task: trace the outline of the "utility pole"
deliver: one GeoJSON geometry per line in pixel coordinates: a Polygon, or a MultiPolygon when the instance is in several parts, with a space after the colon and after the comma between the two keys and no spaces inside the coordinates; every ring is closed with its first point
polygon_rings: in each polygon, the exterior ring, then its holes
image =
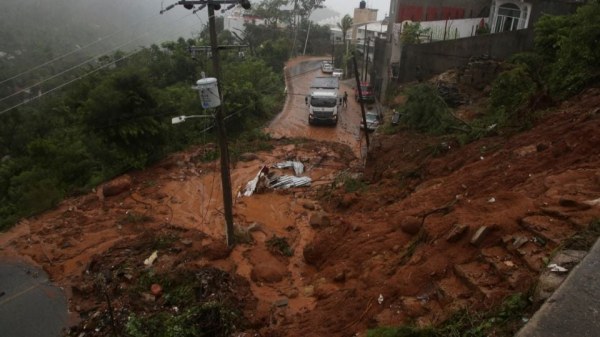
{"type": "MultiPolygon", "coordinates": [[[[234,234],[232,205],[232,190],[230,174],[229,155],[226,132],[224,125],[225,105],[221,102],[220,107],[216,109],[215,118],[218,133],[220,152],[221,175],[225,222],[226,220],[226,239],[228,247],[234,246],[234,234]]],[[[223,94],[221,76],[219,49],[217,45],[216,25],[214,5],[209,2],[208,7],[209,32],[213,65],[215,76],[219,81],[218,86],[222,102],[223,94]]]]}
{"type": "Polygon", "coordinates": [[[365,57],[364,72],[364,81],[366,82],[368,81],[367,77],[368,73],[369,52],[370,48],[370,40],[367,36],[366,42],[367,40],[366,49],[365,57]]]}
{"type": "Polygon", "coordinates": [[[333,67],[335,68],[335,62],[334,58],[335,54],[335,36],[332,32],[332,58],[331,62],[333,67]]]}
{"type": "Polygon", "coordinates": [[[363,50],[365,53],[365,66],[364,68],[365,72],[363,75],[365,83],[367,80],[367,64],[369,61],[369,39],[367,36],[367,29],[369,26],[369,24],[366,24],[365,27],[365,36],[363,40],[363,50]]]}
{"type": "Polygon", "coordinates": [[[161,9],[161,14],[165,11],[170,9],[179,4],[183,5],[186,9],[193,9],[195,5],[200,5],[200,9],[208,7],[209,30],[213,67],[219,90],[220,95],[221,105],[216,109],[215,118],[219,141],[221,172],[222,187],[224,210],[224,214],[226,225],[226,239],[228,247],[234,246],[234,239],[232,190],[230,173],[229,158],[229,154],[226,135],[226,131],[224,126],[225,106],[223,103],[223,94],[221,76],[219,48],[217,42],[215,11],[220,9],[222,4],[230,4],[230,8],[239,3],[245,9],[249,9],[250,5],[249,0],[195,0],[191,1],[181,0],[176,3],[169,6],[163,11],[161,9]]]}
{"type": "Polygon", "coordinates": [[[359,101],[360,101],[361,110],[363,121],[365,135],[366,139],[367,149],[367,152],[370,144],[369,141],[369,137],[367,128],[367,124],[366,115],[364,107],[364,103],[362,99],[362,91],[360,83],[360,75],[359,75],[357,63],[356,58],[356,54],[353,54],[353,62],[356,82],[358,94],[359,101]]]}

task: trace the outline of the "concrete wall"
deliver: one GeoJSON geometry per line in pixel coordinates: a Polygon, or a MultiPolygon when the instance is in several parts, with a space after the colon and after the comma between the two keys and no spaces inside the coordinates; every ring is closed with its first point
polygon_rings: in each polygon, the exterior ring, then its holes
{"type": "Polygon", "coordinates": [[[406,45],[402,47],[399,69],[400,70],[398,82],[402,83],[416,80],[420,78],[425,79],[453,68],[465,66],[471,57],[486,55],[494,59],[506,59],[515,53],[530,50],[533,45],[533,29],[525,29],[516,31],[494,34],[477,36],[455,40],[434,42],[425,44],[406,45]]]}

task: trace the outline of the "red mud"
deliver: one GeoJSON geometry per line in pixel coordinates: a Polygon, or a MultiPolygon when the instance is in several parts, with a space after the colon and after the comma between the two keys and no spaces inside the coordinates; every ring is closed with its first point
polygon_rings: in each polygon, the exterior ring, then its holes
{"type": "MultiPolygon", "coordinates": [[[[161,271],[215,267],[226,272],[235,291],[227,296],[237,297],[250,325],[246,332],[263,336],[365,336],[367,328],[382,325],[397,325],[410,322],[420,325],[438,324],[459,308],[484,309],[498,304],[506,295],[529,290],[547,259],[564,240],[600,216],[600,89],[592,89],[552,111],[532,129],[516,135],[486,139],[441,153],[433,150],[440,140],[409,132],[376,137],[363,176],[370,183],[352,193],[344,191],[343,182],[360,173],[358,119],[349,119],[349,126],[305,131],[298,123],[297,134],[274,122],[268,129],[284,137],[323,135],[316,140],[336,141],[343,137],[342,144],[316,141],[274,141],[274,151],[257,153],[258,160],[234,163],[232,174],[235,195],[263,165],[290,159],[301,160],[313,182],[313,186],[239,197],[234,202],[234,215],[239,237],[247,239],[229,252],[224,245],[224,224],[217,164],[196,162],[202,146],[172,156],[146,171],[130,173],[131,185],[123,192],[107,198],[100,191],[64,201],[56,209],[23,221],[0,237],[0,255],[26,257],[45,269],[53,281],[69,291],[71,310],[87,314],[105,306],[101,299],[90,295],[87,273],[127,263],[132,270],[144,270],[143,261],[156,249],[159,257],[151,268],[161,271]],[[274,251],[267,242],[272,237],[285,238],[294,252],[288,257],[274,251]],[[309,222],[312,213],[325,210],[330,221],[311,226],[309,222]],[[487,230],[475,244],[470,242],[476,231],[485,226],[487,230]],[[515,248],[514,241],[522,236],[527,242],[515,248]],[[452,233],[461,225],[467,229],[462,235],[452,233]],[[275,305],[282,298],[287,304],[275,305]]],[[[127,306],[116,299],[114,306],[127,306]]],[[[353,103],[348,110],[356,113],[353,103]]]]}

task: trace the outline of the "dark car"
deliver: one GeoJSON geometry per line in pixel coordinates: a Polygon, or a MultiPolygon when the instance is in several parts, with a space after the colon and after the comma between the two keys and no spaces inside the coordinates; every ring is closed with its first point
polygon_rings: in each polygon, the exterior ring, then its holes
{"type": "Polygon", "coordinates": [[[372,85],[368,82],[361,82],[360,86],[361,92],[360,98],[358,88],[355,88],[354,94],[356,102],[374,102],[375,100],[375,96],[372,85]]]}

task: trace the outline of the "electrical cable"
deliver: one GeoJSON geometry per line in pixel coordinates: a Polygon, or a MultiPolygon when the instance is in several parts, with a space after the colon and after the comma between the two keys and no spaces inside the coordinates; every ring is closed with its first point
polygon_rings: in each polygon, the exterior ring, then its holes
{"type": "Polygon", "coordinates": [[[104,36],[100,37],[95,41],[85,45],[84,46],[61,55],[27,70],[15,75],[0,81],[0,85],[17,78],[27,74],[33,71],[53,63],[73,54],[82,51],[111,37],[124,31],[128,28],[136,25],[143,22],[155,18],[161,14],[155,14],[145,19],[139,20],[132,24],[127,27],[104,36]]]}
{"type": "MultiPolygon", "coordinates": [[[[151,33],[151,31],[147,31],[143,34],[138,36],[133,39],[126,42],[118,46],[107,52],[92,57],[78,64],[60,72],[36,83],[30,86],[17,91],[7,96],[0,98],[0,102],[36,87],[48,81],[58,77],[66,73],[79,68],[95,60],[100,57],[105,56],[113,52],[118,51],[122,47],[130,44],[151,33]]],[[[180,21],[187,17],[191,15],[190,13],[179,19],[173,21],[170,24],[180,21]]]]}
{"type": "MultiPolygon", "coordinates": [[[[144,50],[145,49],[139,49],[135,51],[125,55],[125,56],[111,62],[103,65],[93,70],[57,86],[48,90],[43,93],[28,100],[22,102],[0,111],[0,115],[6,112],[36,100],[65,86],[90,75],[110,66],[114,65],[116,63],[134,55],[144,50]]],[[[60,73],[40,82],[35,85],[21,90],[9,96],[0,99],[2,101],[17,94],[26,90],[34,87],[40,84],[56,77],[66,72],[77,68],[73,67],[60,73]]],[[[188,14],[183,17],[171,23],[174,23],[183,19],[193,14],[188,14]]],[[[90,62],[90,60],[96,60],[93,58],[77,66],[79,67],[90,62]]],[[[147,31],[144,35],[149,34],[147,31]]],[[[133,40],[133,41],[137,40],[139,37],[133,40]]],[[[131,41],[126,44],[133,42],[131,41]]],[[[106,55],[107,53],[101,55],[106,55]]]]}

